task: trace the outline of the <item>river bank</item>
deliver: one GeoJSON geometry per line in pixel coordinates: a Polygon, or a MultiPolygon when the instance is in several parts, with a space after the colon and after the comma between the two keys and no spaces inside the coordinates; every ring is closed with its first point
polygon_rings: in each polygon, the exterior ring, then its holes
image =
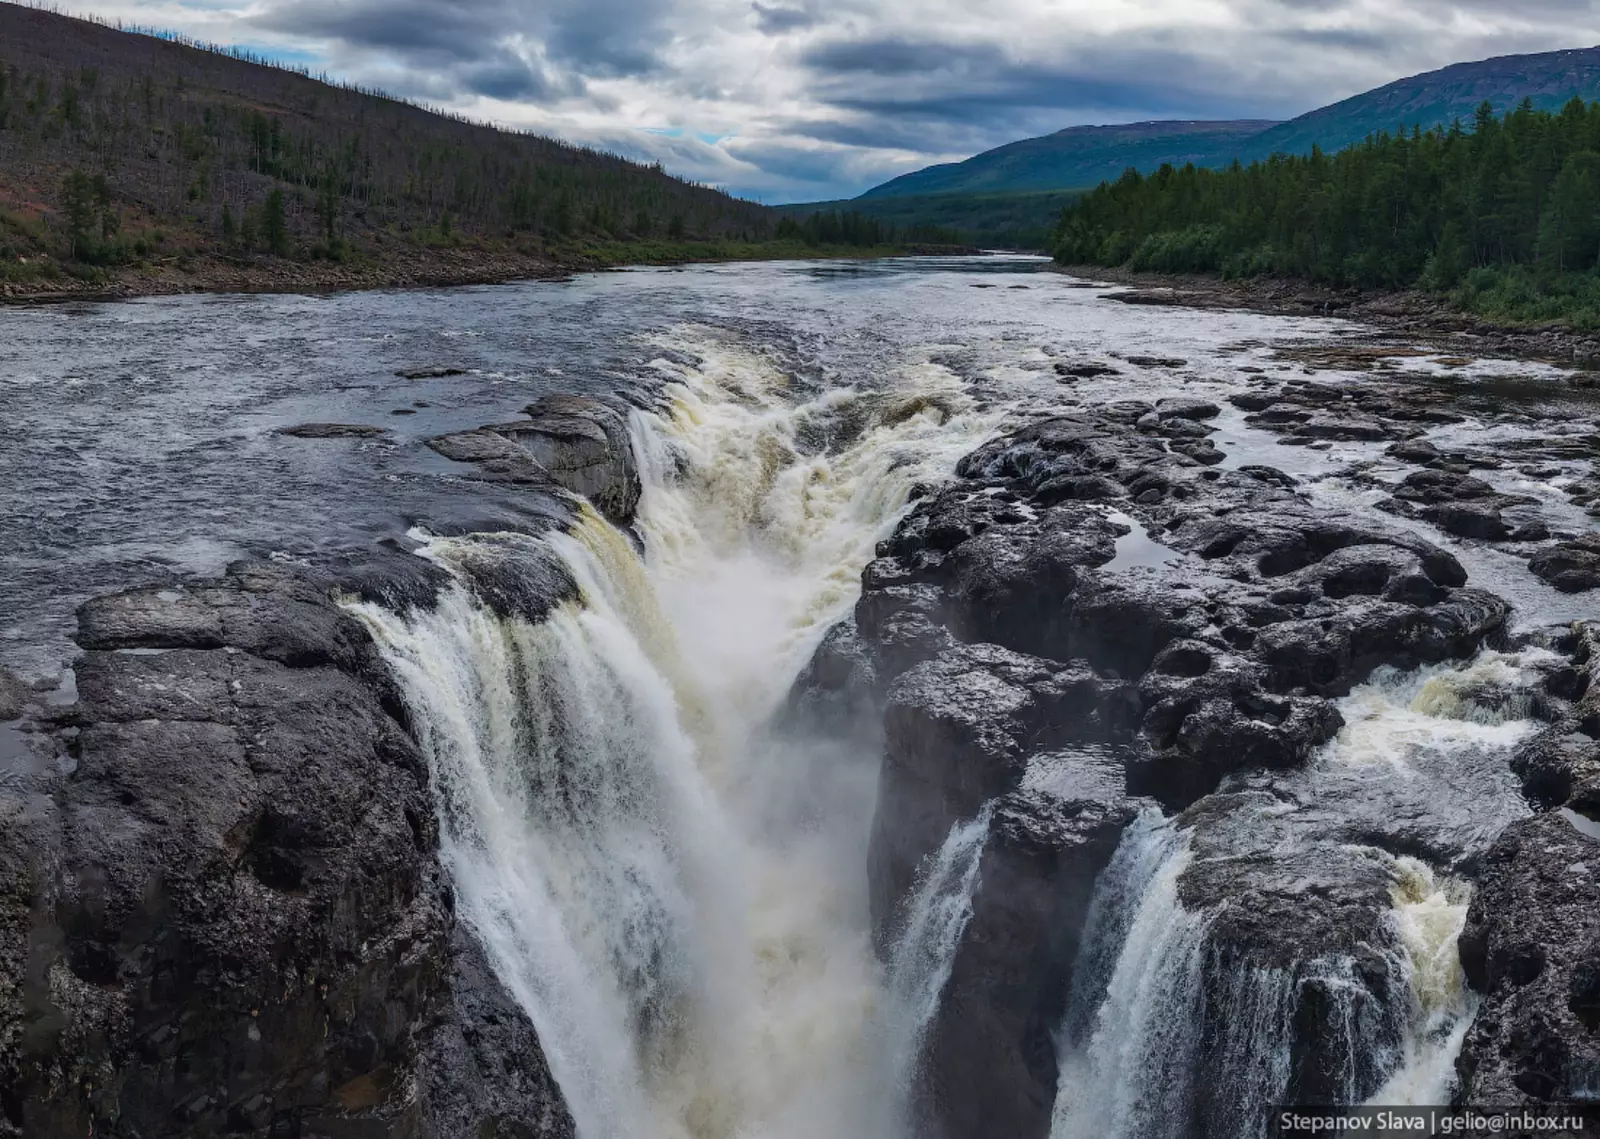
{"type": "Polygon", "coordinates": [[[1211,276],[1152,273],[1090,266],[1051,266],[1054,270],[1089,281],[1131,287],[1114,298],[1127,304],[1215,309],[1235,309],[1286,316],[1336,316],[1369,324],[1379,329],[1434,343],[1455,354],[1465,356],[1504,355],[1545,361],[1583,368],[1600,368],[1600,335],[1566,328],[1501,325],[1453,308],[1440,298],[1418,290],[1376,291],[1337,289],[1305,282],[1275,278],[1224,279],[1211,276]]]}
{"type": "Polygon", "coordinates": [[[599,242],[526,249],[474,243],[437,247],[388,244],[378,254],[342,260],[290,259],[262,255],[224,256],[212,251],[156,257],[137,265],[76,273],[52,261],[42,265],[39,273],[23,279],[0,279],[0,304],[32,304],[208,293],[223,294],[323,292],[502,284],[514,281],[561,281],[577,273],[645,265],[653,266],[724,262],[827,259],[856,260],[896,256],[975,254],[979,251],[959,247],[908,245],[865,247],[810,247],[801,242],[663,241],[599,242]]]}

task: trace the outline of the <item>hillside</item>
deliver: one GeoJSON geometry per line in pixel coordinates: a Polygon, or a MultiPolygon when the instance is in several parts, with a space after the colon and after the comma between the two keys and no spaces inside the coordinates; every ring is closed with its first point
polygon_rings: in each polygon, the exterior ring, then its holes
{"type": "Polygon", "coordinates": [[[1488,100],[1500,114],[1528,98],[1540,110],[1556,110],[1573,98],[1600,100],[1600,47],[1496,58],[1460,64],[1402,79],[1285,122],[1158,122],[1069,128],[1050,135],[1011,143],[958,163],[935,165],[901,176],[864,192],[861,202],[892,196],[1085,189],[1115,178],[1130,166],[1146,174],[1166,163],[1221,168],[1237,157],[1246,163],[1278,153],[1307,154],[1314,144],[1331,153],[1378,132],[1449,125],[1454,119],[1470,120],[1480,104],[1488,100]]]}
{"type": "Polygon", "coordinates": [[[1089,188],[1119,175],[1130,165],[1147,171],[1164,164],[1204,163],[1219,153],[1239,146],[1274,124],[1269,121],[1210,122],[1206,121],[1163,121],[1110,126],[1074,126],[1044,137],[1021,140],[983,153],[959,163],[935,165],[899,177],[865,192],[861,200],[899,196],[963,193],[1008,193],[1089,188]]]}
{"type": "Polygon", "coordinates": [[[638,260],[770,239],[778,219],[764,208],[617,157],[441,115],[377,93],[346,88],[237,56],[0,2],[0,288],[13,293],[130,278],[200,274],[234,287],[266,272],[262,285],[500,278],[583,261],[588,250],[603,260],[630,257],[617,246],[644,249],[638,260]]]}
{"type": "Polygon", "coordinates": [[[1047,191],[1043,192],[906,195],[807,203],[774,207],[781,214],[802,218],[821,212],[856,213],[879,222],[901,234],[929,233],[929,240],[955,241],[980,247],[1047,251],[1063,208],[1078,199],[1079,191],[1047,191]]]}
{"type": "Polygon", "coordinates": [[[1506,56],[1459,64],[1403,79],[1277,125],[1247,141],[1238,155],[1244,161],[1267,158],[1274,153],[1307,154],[1313,144],[1330,153],[1350,145],[1378,131],[1447,126],[1457,119],[1470,124],[1478,106],[1487,100],[1501,114],[1528,98],[1538,110],[1558,110],[1576,96],[1587,102],[1600,99],[1600,47],[1534,54],[1506,56]]]}

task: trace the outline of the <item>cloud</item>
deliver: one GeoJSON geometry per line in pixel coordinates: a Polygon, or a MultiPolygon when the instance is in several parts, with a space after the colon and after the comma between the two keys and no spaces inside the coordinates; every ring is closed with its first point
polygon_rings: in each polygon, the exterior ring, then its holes
{"type": "Polygon", "coordinates": [[[766,5],[757,0],[751,6],[757,18],[757,27],[766,35],[781,35],[785,33],[809,28],[815,25],[817,21],[816,17],[809,12],[801,8],[778,5],[766,5]]]}
{"type": "Polygon", "coordinates": [[[1600,43],[1600,0],[1126,0],[1063,4],[1060,0],[625,0],[77,0],[96,14],[175,29],[217,42],[238,43],[458,112],[662,163],[676,173],[770,201],[849,196],[896,174],[1071,125],[1166,118],[1287,118],[1398,78],[1465,59],[1600,43]]]}

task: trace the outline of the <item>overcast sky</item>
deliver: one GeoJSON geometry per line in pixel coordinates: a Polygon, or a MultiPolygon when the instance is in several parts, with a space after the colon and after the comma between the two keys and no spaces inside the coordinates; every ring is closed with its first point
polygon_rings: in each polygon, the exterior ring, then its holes
{"type": "Polygon", "coordinates": [[[667,170],[771,203],[851,196],[894,175],[1070,125],[1166,118],[1287,118],[1403,76],[1465,59],[1600,44],[1600,0],[947,0],[106,0],[67,2],[67,8],[241,46],[496,123],[528,128],[665,164],[667,170]]]}

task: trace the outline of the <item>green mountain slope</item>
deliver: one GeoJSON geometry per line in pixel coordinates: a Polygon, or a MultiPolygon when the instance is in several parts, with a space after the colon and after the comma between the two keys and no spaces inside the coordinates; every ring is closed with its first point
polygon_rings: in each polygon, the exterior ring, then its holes
{"type": "Polygon", "coordinates": [[[1247,162],[1279,153],[1305,154],[1315,145],[1332,153],[1379,131],[1448,125],[1455,117],[1468,121],[1486,99],[1501,113],[1527,98],[1539,109],[1557,109],[1575,96],[1590,101],[1600,99],[1600,51],[1599,47],[1503,57],[1458,64],[1403,79],[1284,122],[1157,122],[1069,128],[1050,135],[1011,143],[958,163],[935,165],[901,176],[865,192],[860,201],[914,195],[1029,192],[1086,188],[1117,177],[1130,166],[1149,173],[1165,162],[1222,168],[1236,157],[1247,162]]]}
{"type": "Polygon", "coordinates": [[[1238,156],[1246,162],[1276,153],[1308,154],[1313,144],[1328,152],[1339,150],[1379,131],[1446,125],[1458,118],[1469,125],[1478,106],[1488,100],[1501,114],[1528,97],[1539,110],[1556,110],[1576,96],[1590,102],[1600,98],[1600,47],[1535,54],[1498,57],[1476,62],[1462,63],[1403,79],[1280,124],[1247,141],[1238,156]]]}
{"type": "Polygon", "coordinates": [[[1151,171],[1164,163],[1204,162],[1261,134],[1273,122],[1248,120],[1235,122],[1187,121],[1148,122],[1120,125],[1071,127],[1050,135],[1011,143],[958,163],[931,166],[897,178],[867,191],[862,199],[957,193],[961,194],[1058,190],[1091,187],[1118,175],[1130,165],[1151,171]]]}

